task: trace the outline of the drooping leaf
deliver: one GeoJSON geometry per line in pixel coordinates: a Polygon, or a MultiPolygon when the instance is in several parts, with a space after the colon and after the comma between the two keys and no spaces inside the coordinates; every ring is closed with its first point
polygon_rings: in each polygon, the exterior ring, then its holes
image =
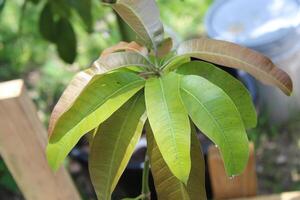
{"type": "Polygon", "coordinates": [[[47,157],[49,162],[53,169],[57,169],[65,157],[83,135],[96,127],[114,113],[119,108],[131,97],[144,86],[144,79],[132,73],[124,72],[115,72],[110,74],[100,75],[96,75],[84,89],[69,109],[60,116],[54,127],[47,147],[47,157]]]}
{"type": "Polygon", "coordinates": [[[121,175],[125,169],[134,150],[134,148],[140,138],[146,117],[144,116],[145,110],[144,96],[143,92],[140,92],[134,96],[127,102],[99,127],[92,143],[89,161],[89,169],[94,187],[99,200],[105,200],[110,199],[111,194],[115,187],[121,175]]]}
{"type": "Polygon", "coordinates": [[[190,128],[189,119],[181,100],[180,93],[180,76],[172,72],[165,76],[158,78],[151,78],[146,81],[145,92],[147,115],[158,146],[163,157],[173,174],[180,180],[186,184],[189,176],[191,166],[190,153],[190,128]]]}
{"type": "Polygon", "coordinates": [[[147,145],[148,150],[147,150],[149,157],[151,166],[151,170],[154,180],[157,196],[158,194],[158,199],[165,200],[172,199],[176,199],[189,200],[189,196],[183,183],[173,175],[163,158],[154,139],[154,137],[151,129],[149,123],[146,127],[147,145]]]}
{"type": "Polygon", "coordinates": [[[54,17],[51,6],[48,2],[44,7],[40,15],[39,22],[39,30],[42,36],[47,40],[51,42],[55,42],[56,41],[56,37],[58,37],[56,30],[56,23],[54,19],[54,17]]]}
{"type": "Polygon", "coordinates": [[[146,123],[146,131],[148,152],[150,160],[151,166],[151,171],[154,179],[154,183],[156,187],[156,191],[159,199],[164,200],[182,199],[183,200],[199,200],[197,199],[206,200],[205,181],[205,165],[203,156],[199,142],[195,132],[195,129],[192,125],[191,146],[191,172],[186,186],[178,179],[172,174],[169,168],[165,162],[160,152],[154,139],[152,131],[148,123],[146,123]]]}
{"type": "Polygon", "coordinates": [[[184,42],[179,46],[177,52],[179,56],[184,56],[195,57],[207,61],[220,65],[229,67],[234,68],[241,69],[249,73],[262,82],[269,85],[274,85],[281,89],[285,94],[290,95],[293,87],[292,82],[290,78],[287,73],[280,69],[276,67],[270,59],[259,53],[253,50],[228,42],[204,38],[195,39],[184,42]]]}
{"type": "Polygon", "coordinates": [[[61,58],[66,62],[70,64],[72,64],[75,60],[77,53],[77,41],[75,33],[71,23],[67,20],[64,18],[60,18],[56,25],[57,34],[56,39],[56,44],[58,53],[61,58]]]}
{"type": "Polygon", "coordinates": [[[196,75],[201,76],[208,80],[212,83],[216,85],[224,91],[232,100],[235,104],[243,120],[244,124],[246,128],[252,128],[256,126],[257,122],[256,110],[252,102],[251,96],[243,84],[232,76],[223,70],[218,68],[211,64],[205,62],[199,61],[192,61],[192,62],[184,64],[178,68],[177,73],[188,75],[196,75]]]}
{"type": "Polygon", "coordinates": [[[138,54],[133,52],[122,52],[120,53],[115,53],[107,54],[107,56],[102,57],[95,61],[92,67],[75,75],[75,76],[69,84],[60,98],[58,102],[55,106],[50,118],[48,133],[51,134],[53,130],[55,124],[57,120],[74,102],[82,91],[88,84],[92,78],[97,74],[100,75],[119,68],[126,67],[139,67],[144,68],[148,63],[145,58],[138,54]]]}
{"type": "Polygon", "coordinates": [[[207,80],[199,76],[191,75],[187,75],[182,78],[181,85],[181,94],[183,102],[192,120],[198,128],[214,142],[220,149],[225,165],[226,172],[230,176],[236,175],[242,173],[248,161],[249,152],[248,145],[248,141],[241,117],[235,105],[228,95],[221,89],[207,80]]]}
{"type": "MultiPolygon", "coordinates": [[[[156,51],[158,45],[163,41],[164,37],[164,29],[159,17],[159,11],[156,4],[155,0],[117,0],[112,3],[112,7],[137,34],[143,41],[147,47],[152,47],[156,51]]],[[[110,3],[112,2],[107,2],[110,3]]]]}
{"type": "Polygon", "coordinates": [[[67,87],[64,91],[62,95],[52,111],[51,116],[49,121],[48,134],[49,139],[53,131],[53,129],[57,121],[61,116],[64,113],[69,109],[82,91],[88,84],[93,77],[94,76],[95,76],[97,72],[97,68],[93,67],[92,67],[88,69],[80,72],[76,74],[67,87]]]}
{"type": "Polygon", "coordinates": [[[92,8],[92,4],[91,0],[83,0],[85,1],[77,0],[68,0],[69,4],[73,7],[81,18],[82,20],[85,24],[88,32],[92,32],[93,28],[93,23],[92,8]]]}

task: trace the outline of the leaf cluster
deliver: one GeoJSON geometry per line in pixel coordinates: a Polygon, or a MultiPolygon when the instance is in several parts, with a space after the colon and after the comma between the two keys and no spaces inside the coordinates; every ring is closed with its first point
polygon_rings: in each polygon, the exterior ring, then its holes
{"type": "Polygon", "coordinates": [[[118,0],[113,3],[108,3],[128,24],[142,41],[142,45],[135,42],[128,43],[122,42],[104,51],[99,59],[95,61],[92,67],[77,74],[66,89],[53,111],[49,127],[49,143],[47,149],[47,155],[50,165],[56,170],[69,152],[83,135],[92,131],[93,135],[89,166],[92,181],[99,199],[110,199],[111,194],[124,170],[145,127],[148,146],[147,154],[149,158],[151,169],[159,199],[206,199],[204,181],[204,160],[195,130],[195,126],[199,129],[219,147],[228,176],[234,176],[242,173],[247,163],[249,151],[246,129],[257,126],[256,113],[249,94],[245,87],[235,78],[218,68],[214,64],[241,69],[251,74],[263,83],[276,86],[288,95],[292,92],[292,82],[288,75],[273,64],[271,60],[255,51],[228,42],[202,38],[195,39],[183,42],[174,51],[172,45],[172,39],[164,37],[164,29],[159,17],[159,11],[154,0],[118,0]],[[196,58],[203,61],[192,61],[191,58],[196,58]]]}

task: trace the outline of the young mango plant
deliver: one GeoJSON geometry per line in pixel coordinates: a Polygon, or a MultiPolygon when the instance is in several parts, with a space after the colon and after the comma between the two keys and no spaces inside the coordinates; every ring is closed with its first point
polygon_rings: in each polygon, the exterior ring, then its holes
{"type": "Polygon", "coordinates": [[[53,111],[49,127],[49,143],[47,147],[47,157],[52,169],[58,169],[64,159],[80,138],[88,132],[92,132],[91,150],[89,164],[89,168],[92,181],[99,199],[104,200],[110,199],[112,193],[132,154],[145,126],[148,147],[145,163],[142,195],[134,199],[149,199],[149,189],[147,185],[149,164],[153,175],[157,194],[159,199],[206,199],[204,180],[204,161],[199,142],[197,138],[194,125],[199,129],[219,147],[228,176],[234,176],[242,173],[247,163],[249,151],[246,129],[256,126],[256,112],[248,92],[244,86],[236,79],[211,63],[243,70],[249,73],[265,84],[276,86],[289,96],[292,91],[292,81],[286,73],[278,68],[266,57],[252,50],[228,42],[202,38],[190,40],[180,44],[176,51],[172,51],[172,40],[164,37],[163,26],[159,18],[159,11],[154,0],[118,0],[113,3],[109,3],[137,34],[144,47],[140,46],[134,42],[128,43],[122,42],[104,51],[99,59],[95,61],[92,67],[76,75],[63,94],[53,111]],[[196,58],[203,61],[192,61],[191,58],[196,58]]]}

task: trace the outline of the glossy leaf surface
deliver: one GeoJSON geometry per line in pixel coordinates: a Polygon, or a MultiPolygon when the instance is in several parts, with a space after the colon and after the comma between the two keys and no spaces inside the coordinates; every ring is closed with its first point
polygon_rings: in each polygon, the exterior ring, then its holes
{"type": "Polygon", "coordinates": [[[189,119],[181,100],[180,93],[180,76],[174,73],[170,73],[160,78],[151,78],[146,81],[145,92],[147,115],[158,146],[163,157],[173,174],[180,180],[185,183],[187,182],[191,167],[190,152],[190,128],[189,119]]]}
{"type": "Polygon", "coordinates": [[[145,117],[142,117],[145,111],[144,97],[143,92],[140,92],[134,96],[127,102],[106,121],[99,127],[92,143],[89,163],[89,167],[91,178],[99,200],[103,200],[110,199],[111,194],[114,189],[132,154],[135,146],[140,138],[145,120],[145,117]]]}
{"type": "Polygon", "coordinates": [[[285,94],[290,95],[293,89],[292,82],[290,78],[287,73],[275,66],[275,65],[270,59],[263,55],[253,50],[228,42],[203,38],[199,39],[195,39],[183,42],[178,48],[177,52],[179,56],[184,56],[195,57],[207,61],[220,65],[234,68],[241,69],[249,73],[262,82],[266,84],[276,86],[282,90],[285,94]]]}
{"type": "Polygon", "coordinates": [[[240,115],[235,105],[230,98],[223,90],[202,77],[193,75],[187,75],[182,78],[181,85],[181,95],[185,106],[192,120],[198,128],[214,142],[220,149],[225,165],[226,172],[230,176],[237,175],[242,173],[248,161],[249,152],[248,145],[248,141],[244,126],[240,115]]]}
{"type": "Polygon", "coordinates": [[[243,84],[238,80],[232,76],[228,73],[221,69],[220,69],[213,65],[205,62],[199,61],[192,61],[192,62],[184,64],[178,68],[177,72],[181,74],[190,75],[197,75],[203,77],[223,90],[232,100],[235,104],[243,120],[244,124],[246,128],[252,128],[256,126],[257,122],[257,117],[255,108],[252,102],[251,96],[243,84]]]}
{"type": "Polygon", "coordinates": [[[98,126],[98,125],[109,117],[131,97],[144,86],[144,79],[143,79],[132,73],[122,72],[117,72],[109,74],[94,76],[87,87],[82,92],[67,112],[63,113],[56,123],[48,145],[47,148],[47,154],[48,160],[53,169],[57,169],[65,157],[83,135],[98,126]]]}
{"type": "Polygon", "coordinates": [[[76,74],[67,87],[64,91],[62,95],[52,111],[49,123],[48,131],[48,135],[49,137],[52,135],[53,129],[57,121],[61,116],[64,113],[68,110],[80,94],[85,87],[87,86],[91,79],[95,76],[97,72],[96,68],[93,67],[86,70],[80,72],[76,74]]]}
{"type": "Polygon", "coordinates": [[[189,176],[188,182],[186,186],[178,179],[173,175],[164,160],[160,152],[154,139],[153,134],[149,125],[149,123],[146,127],[146,129],[148,152],[151,164],[151,169],[158,197],[158,199],[165,200],[171,200],[175,199],[190,200],[206,199],[205,184],[205,171],[204,160],[199,141],[196,135],[194,127],[192,128],[191,143],[191,161],[192,163],[191,168],[191,172],[189,176]]]}
{"type": "Polygon", "coordinates": [[[123,67],[139,67],[144,69],[148,63],[145,58],[137,53],[133,52],[125,52],[113,53],[111,52],[100,58],[94,62],[93,67],[78,73],[75,76],[69,84],[60,98],[53,111],[51,115],[48,132],[51,136],[55,124],[60,116],[72,105],[82,91],[88,84],[92,78],[96,75],[104,74],[110,71],[122,68],[123,67]]]}

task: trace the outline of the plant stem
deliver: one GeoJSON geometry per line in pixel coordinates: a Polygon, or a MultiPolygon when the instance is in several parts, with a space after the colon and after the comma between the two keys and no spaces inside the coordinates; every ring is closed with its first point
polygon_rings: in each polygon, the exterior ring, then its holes
{"type": "Polygon", "coordinates": [[[150,200],[150,196],[149,181],[149,159],[147,155],[147,153],[145,157],[144,166],[142,180],[142,195],[145,195],[140,199],[145,200],[150,200]]]}

